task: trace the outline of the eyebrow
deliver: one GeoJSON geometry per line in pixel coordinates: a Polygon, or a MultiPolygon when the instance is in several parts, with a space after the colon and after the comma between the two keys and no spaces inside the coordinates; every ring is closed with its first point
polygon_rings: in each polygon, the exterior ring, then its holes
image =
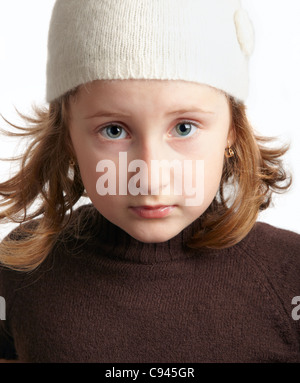
{"type": "MultiPolygon", "coordinates": [[[[99,111],[94,114],[89,116],[84,117],[84,119],[89,119],[97,117],[131,117],[131,115],[126,113],[117,112],[109,111],[99,111]]],[[[166,113],[166,116],[173,115],[183,114],[188,113],[194,113],[211,114],[211,115],[215,114],[214,112],[206,110],[199,108],[185,108],[187,109],[182,109],[176,110],[166,113]]]]}
{"type": "Polygon", "coordinates": [[[84,119],[89,119],[97,117],[130,117],[130,114],[122,113],[113,112],[107,111],[99,111],[94,114],[89,116],[84,117],[84,119]]]}
{"type": "Polygon", "coordinates": [[[167,113],[166,115],[184,114],[185,113],[196,113],[194,112],[205,114],[215,114],[214,112],[203,109],[201,108],[194,107],[190,108],[177,110],[172,111],[167,113]]]}

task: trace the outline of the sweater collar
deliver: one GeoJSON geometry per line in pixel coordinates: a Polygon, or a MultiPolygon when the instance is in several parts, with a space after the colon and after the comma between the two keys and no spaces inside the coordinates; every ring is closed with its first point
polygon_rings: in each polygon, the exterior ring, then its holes
{"type": "MultiPolygon", "coordinates": [[[[198,230],[200,223],[198,219],[174,237],[165,242],[159,243],[144,243],[137,240],[132,237],[120,228],[109,221],[105,218],[91,205],[86,205],[81,212],[81,220],[84,219],[84,225],[79,225],[89,229],[93,228],[92,235],[91,245],[98,254],[104,255],[110,258],[117,258],[131,262],[145,264],[152,264],[164,262],[168,262],[188,258],[203,253],[203,250],[189,248],[186,243],[198,230]]],[[[204,252],[214,253],[216,250],[209,249],[204,252]]]]}

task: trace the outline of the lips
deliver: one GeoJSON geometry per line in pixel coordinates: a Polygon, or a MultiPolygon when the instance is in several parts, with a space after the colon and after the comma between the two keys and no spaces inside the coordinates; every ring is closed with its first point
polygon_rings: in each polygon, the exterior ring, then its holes
{"type": "Polygon", "coordinates": [[[169,215],[173,211],[176,206],[174,205],[157,205],[153,206],[148,205],[144,206],[130,207],[130,208],[134,213],[143,218],[153,219],[156,218],[163,218],[169,215]]]}

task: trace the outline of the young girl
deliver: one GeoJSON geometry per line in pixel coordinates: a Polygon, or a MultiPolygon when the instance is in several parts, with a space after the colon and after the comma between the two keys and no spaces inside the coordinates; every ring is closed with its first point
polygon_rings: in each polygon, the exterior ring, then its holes
{"type": "Polygon", "coordinates": [[[266,145],[267,139],[255,135],[247,119],[244,103],[248,92],[248,62],[253,49],[253,32],[251,23],[238,0],[71,0],[57,0],[53,11],[48,41],[47,98],[50,107],[37,109],[35,118],[24,118],[29,125],[19,134],[32,139],[16,176],[0,184],[1,208],[0,219],[22,223],[0,245],[0,295],[5,299],[5,319],[0,322],[0,358],[28,362],[296,362],[300,361],[300,331],[296,305],[299,294],[300,235],[256,221],[258,213],[269,206],[273,192],[281,192],[289,187],[290,179],[282,167],[281,158],[288,148],[269,149],[266,145]],[[81,196],[88,196],[92,203],[73,209],[81,196]]]}

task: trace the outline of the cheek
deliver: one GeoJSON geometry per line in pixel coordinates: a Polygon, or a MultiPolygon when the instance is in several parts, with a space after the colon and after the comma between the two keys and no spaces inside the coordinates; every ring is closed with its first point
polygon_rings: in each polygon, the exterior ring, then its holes
{"type": "Polygon", "coordinates": [[[201,206],[195,207],[195,213],[201,215],[209,206],[215,197],[218,191],[222,175],[225,156],[224,155],[224,148],[223,144],[219,143],[217,145],[211,146],[202,151],[201,156],[203,167],[203,172],[201,175],[201,181],[195,179],[198,176],[194,174],[194,182],[196,184],[198,181],[198,187],[201,188],[201,192],[203,197],[201,206]]]}
{"type": "MultiPolygon", "coordinates": [[[[83,141],[81,141],[81,145],[74,146],[80,171],[82,181],[88,196],[93,204],[102,214],[108,218],[114,214],[114,207],[118,207],[124,203],[122,196],[106,194],[108,195],[100,195],[97,191],[97,184],[100,179],[106,179],[106,174],[109,174],[108,169],[104,169],[103,172],[97,172],[97,165],[99,161],[108,160],[112,161],[116,170],[116,176],[118,173],[118,164],[114,158],[108,158],[103,155],[102,152],[88,145],[84,145],[83,141]]],[[[118,177],[110,177],[109,185],[116,184],[116,188],[118,191],[118,177]]]]}
{"type": "Polygon", "coordinates": [[[96,185],[97,179],[96,166],[99,160],[98,158],[99,154],[96,153],[83,135],[78,134],[78,132],[73,132],[71,129],[70,135],[80,171],[82,181],[87,192],[89,196],[96,193],[96,185]]]}
{"type": "Polygon", "coordinates": [[[220,183],[222,175],[223,168],[224,162],[224,152],[221,148],[221,151],[216,151],[218,152],[212,151],[204,160],[204,179],[205,195],[209,198],[213,199],[217,193],[220,183]]]}
{"type": "MultiPolygon", "coordinates": [[[[213,199],[218,190],[222,174],[225,157],[226,137],[227,130],[221,128],[222,134],[211,134],[203,135],[197,152],[190,151],[190,155],[192,155],[193,159],[201,159],[203,162],[203,174],[202,178],[204,185],[204,195],[206,199],[213,199]]],[[[194,171],[194,180],[197,176],[194,171]]]]}
{"type": "Polygon", "coordinates": [[[103,176],[106,180],[104,173],[100,173],[96,171],[96,166],[98,162],[99,158],[95,158],[91,161],[86,160],[88,159],[83,159],[79,165],[81,174],[82,181],[88,196],[92,203],[99,212],[105,217],[112,222],[118,224],[118,215],[120,215],[120,211],[124,204],[124,197],[122,196],[106,194],[107,195],[100,195],[97,190],[97,183],[103,176]]]}

